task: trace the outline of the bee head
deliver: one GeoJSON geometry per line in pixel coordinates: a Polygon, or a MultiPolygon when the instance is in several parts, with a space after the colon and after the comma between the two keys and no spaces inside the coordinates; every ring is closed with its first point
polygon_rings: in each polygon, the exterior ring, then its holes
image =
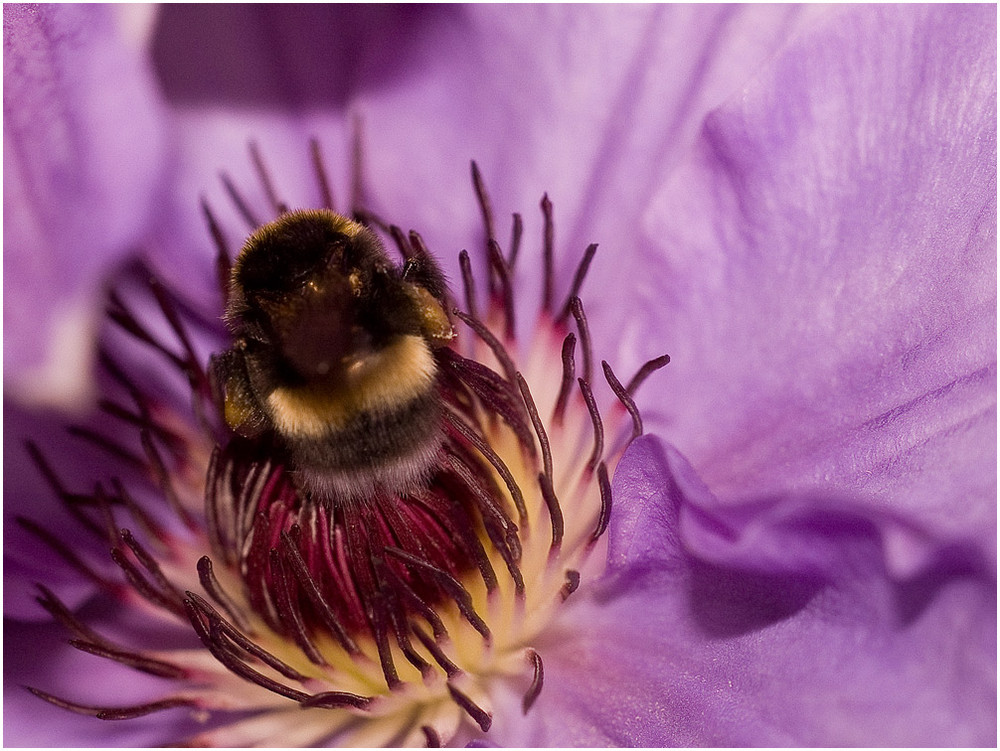
{"type": "Polygon", "coordinates": [[[404,279],[399,269],[390,262],[379,238],[363,225],[326,210],[294,211],[259,229],[248,239],[232,271],[226,319],[234,334],[271,350],[281,371],[304,381],[334,377],[358,361],[385,348],[401,335],[418,335],[430,340],[450,338],[450,325],[439,301],[424,287],[404,279]]]}

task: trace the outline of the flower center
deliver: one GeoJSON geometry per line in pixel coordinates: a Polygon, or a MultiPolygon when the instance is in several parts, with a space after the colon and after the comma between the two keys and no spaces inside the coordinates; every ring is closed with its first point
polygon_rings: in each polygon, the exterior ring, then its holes
{"type": "MultiPolygon", "coordinates": [[[[329,212],[288,212],[274,194],[257,150],[253,159],[279,218],[260,229],[229,181],[230,193],[256,230],[233,265],[212,211],[205,209],[219,252],[231,337],[206,370],[200,365],[175,297],[155,283],[151,291],[184,352],[177,356],[116,297],[110,314],[123,330],[165,354],[187,376],[199,406],[195,423],[153,413],[155,403],[112,360],[105,363],[137,405],[144,468],[156,481],[187,531],[153,521],[117,479],[88,498],[108,518],[115,562],[129,584],[125,587],[84,563],[63,543],[32,522],[24,525],[121,600],[152,605],[154,614],[189,625],[212,658],[197,650],[129,649],[110,644],[83,625],[46,589],[40,602],[79,635],[73,645],[141,669],[153,666],[181,685],[168,699],[144,705],[102,708],[71,702],[32,688],[36,695],[72,710],[115,720],[178,706],[250,712],[237,718],[208,717],[211,724],[193,742],[226,745],[266,744],[427,745],[466,741],[491,728],[493,696],[505,684],[523,692],[525,713],[543,688],[543,658],[536,646],[565,598],[603,566],[603,553],[595,554],[610,517],[612,502],[608,472],[641,422],[631,396],[647,375],[669,359],[650,361],[626,387],[601,363],[616,400],[603,416],[594,395],[590,337],[578,291],[596,246],[588,248],[563,306],[553,306],[552,205],[544,198],[544,299],[530,343],[515,341],[513,274],[521,236],[518,216],[507,256],[496,242],[490,203],[475,164],[472,176],[487,232],[488,304],[480,313],[469,254],[460,254],[466,311],[458,311],[423,241],[360,211],[354,221],[329,212]],[[394,240],[404,263],[393,267],[367,224],[382,228],[394,240]],[[112,513],[119,507],[147,529],[147,542],[119,526],[112,513]],[[209,454],[208,468],[201,476],[185,470],[209,454]]],[[[80,514],[79,494],[69,493],[37,449],[31,453],[67,506],[80,514]]],[[[314,164],[321,187],[328,184],[315,143],[314,164]]]]}

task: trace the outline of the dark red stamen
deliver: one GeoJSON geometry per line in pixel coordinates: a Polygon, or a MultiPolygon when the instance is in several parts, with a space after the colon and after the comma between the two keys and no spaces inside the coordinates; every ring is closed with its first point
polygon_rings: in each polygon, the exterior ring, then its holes
{"type": "Polygon", "coordinates": [[[249,633],[251,628],[246,616],[230,595],[226,592],[216,577],[211,559],[207,556],[203,556],[197,563],[197,568],[201,584],[209,595],[235,623],[238,628],[249,633]]]}

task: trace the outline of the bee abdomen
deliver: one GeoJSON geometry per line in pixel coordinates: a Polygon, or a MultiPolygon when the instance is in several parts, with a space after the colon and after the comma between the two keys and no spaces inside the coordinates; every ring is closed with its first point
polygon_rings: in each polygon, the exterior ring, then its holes
{"type": "Polygon", "coordinates": [[[300,488],[314,494],[330,495],[341,498],[366,497],[381,493],[405,493],[407,489],[426,480],[435,461],[442,439],[439,397],[431,391],[394,410],[386,412],[363,412],[355,415],[343,425],[318,436],[299,437],[285,436],[294,463],[296,480],[300,488]]]}

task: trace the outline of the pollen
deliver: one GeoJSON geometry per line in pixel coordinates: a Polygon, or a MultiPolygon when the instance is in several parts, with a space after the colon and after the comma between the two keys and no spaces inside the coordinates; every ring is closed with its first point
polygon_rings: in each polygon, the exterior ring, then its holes
{"type": "MultiPolygon", "coordinates": [[[[117,604],[155,622],[143,644],[119,644],[96,632],[46,587],[40,585],[38,602],[70,631],[74,648],[164,679],[163,698],[108,706],[31,687],[36,696],[68,710],[107,720],[134,720],[167,711],[188,711],[201,728],[167,743],[232,746],[420,746],[465,745],[520,717],[500,715],[498,698],[516,691],[527,714],[546,689],[544,661],[553,623],[577,588],[599,576],[606,562],[605,534],[614,510],[609,477],[627,443],[643,429],[633,396],[643,379],[670,360],[664,356],[646,364],[624,387],[607,361],[596,366],[580,290],[597,245],[587,247],[561,304],[556,304],[552,203],[544,198],[540,263],[544,293],[530,337],[515,338],[514,312],[532,308],[515,293],[523,223],[517,214],[506,253],[498,242],[490,200],[477,166],[472,167],[473,187],[483,221],[483,289],[478,289],[469,252],[460,252],[463,305],[444,287],[424,241],[355,206],[352,219],[340,222],[356,240],[377,229],[392,242],[401,260],[400,282],[416,306],[419,334],[407,334],[348,369],[353,385],[280,385],[267,398],[276,422],[255,414],[253,387],[228,394],[204,354],[232,347],[232,329],[202,320],[147,272],[112,295],[109,315],[118,340],[132,342],[129,357],[101,356],[117,399],[104,400],[104,411],[139,430],[122,442],[80,427],[77,434],[121,460],[120,474],[71,490],[39,448],[29,445],[29,456],[88,536],[112,547],[110,561],[97,560],[29,518],[20,523],[117,604]],[[168,363],[189,390],[194,410],[170,403],[142,381],[142,360],[168,363]],[[357,427],[358,442],[331,449],[311,439],[331,428],[357,427]],[[323,473],[350,473],[352,485],[302,480],[323,473]],[[166,628],[178,632],[168,645],[155,641],[166,628]],[[389,431],[384,440],[366,437],[364,431],[389,431]]],[[[202,205],[217,250],[222,304],[235,290],[230,278],[234,262],[215,213],[202,205]]],[[[252,160],[282,227],[291,221],[254,146],[252,160]]],[[[228,178],[224,182],[251,235],[264,233],[245,202],[228,178]]],[[[333,208],[319,146],[312,143],[312,164],[329,213],[333,208]]],[[[348,290],[362,290],[365,274],[351,273],[348,290]]]]}

